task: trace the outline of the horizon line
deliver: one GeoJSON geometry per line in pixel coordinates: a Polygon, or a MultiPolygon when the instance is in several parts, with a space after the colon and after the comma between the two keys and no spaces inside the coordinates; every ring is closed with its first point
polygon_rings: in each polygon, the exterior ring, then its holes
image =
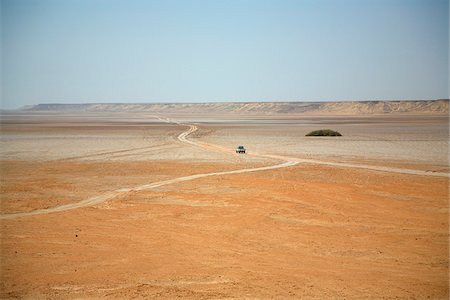
{"type": "Polygon", "coordinates": [[[179,105],[188,104],[237,104],[260,103],[326,103],[335,102],[339,103],[352,102],[409,102],[432,101],[450,101],[450,98],[439,98],[437,99],[397,99],[369,100],[365,99],[363,100],[324,100],[320,101],[306,100],[272,100],[264,101],[266,100],[256,101],[252,100],[248,101],[202,101],[194,102],[196,101],[188,102],[80,102],[65,103],[57,102],[45,102],[34,104],[28,104],[15,108],[10,109],[0,108],[3,110],[12,110],[19,109],[25,107],[35,106],[42,105],[82,105],[105,104],[113,104],[128,105],[143,104],[147,105],[168,104],[181,104],[179,105]]]}

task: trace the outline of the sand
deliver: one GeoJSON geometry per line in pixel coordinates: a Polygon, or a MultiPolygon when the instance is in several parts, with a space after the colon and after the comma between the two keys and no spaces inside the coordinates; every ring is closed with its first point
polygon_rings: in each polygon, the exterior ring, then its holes
{"type": "Polygon", "coordinates": [[[190,126],[165,123],[148,114],[49,115],[31,114],[2,116],[1,153],[1,215],[28,212],[74,203],[119,189],[130,189],[96,205],[47,214],[1,220],[1,298],[178,298],[389,298],[448,299],[448,177],[415,175],[318,164],[302,163],[284,168],[247,173],[204,177],[148,189],[133,189],[140,186],[190,175],[261,167],[283,163],[273,158],[237,155],[219,150],[244,144],[250,151],[274,155],[430,171],[448,172],[448,118],[439,116],[298,117],[249,117],[174,115],[164,117],[197,124],[198,130],[187,137],[191,142],[216,144],[219,148],[203,148],[181,142],[177,137],[190,126]],[[343,134],[342,138],[305,138],[305,132],[319,127],[337,129],[343,134]]]}

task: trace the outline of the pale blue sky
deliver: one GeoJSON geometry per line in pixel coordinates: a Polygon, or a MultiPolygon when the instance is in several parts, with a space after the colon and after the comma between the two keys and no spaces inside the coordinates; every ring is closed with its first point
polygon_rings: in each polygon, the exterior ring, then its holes
{"type": "Polygon", "coordinates": [[[28,104],[47,103],[126,102],[201,102],[234,101],[299,101],[448,98],[449,42],[449,3],[442,0],[302,0],[293,1],[273,0],[210,1],[166,0],[157,1],[121,0],[1,0],[2,108],[13,108],[28,104]]]}

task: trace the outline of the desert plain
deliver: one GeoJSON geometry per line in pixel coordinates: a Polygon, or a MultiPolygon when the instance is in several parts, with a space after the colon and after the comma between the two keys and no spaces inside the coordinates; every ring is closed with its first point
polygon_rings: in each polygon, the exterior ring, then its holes
{"type": "Polygon", "coordinates": [[[19,111],[2,114],[0,148],[1,170],[1,298],[57,299],[136,298],[239,299],[449,299],[449,209],[448,114],[326,115],[281,114],[267,115],[162,114],[106,112],[64,113],[19,111]],[[304,137],[310,130],[329,128],[342,132],[343,137],[304,137]],[[249,153],[238,155],[234,150],[237,145],[245,145],[249,153]]]}

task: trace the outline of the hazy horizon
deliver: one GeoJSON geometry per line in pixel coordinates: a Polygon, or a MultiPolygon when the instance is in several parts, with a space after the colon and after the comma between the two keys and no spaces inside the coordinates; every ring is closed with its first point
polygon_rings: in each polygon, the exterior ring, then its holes
{"type": "Polygon", "coordinates": [[[109,1],[1,0],[1,108],[10,109],[42,103],[203,103],[226,102],[293,102],[407,100],[427,100],[448,99],[448,47],[449,3],[443,0],[345,1],[230,1],[226,2],[200,1],[109,1]]]}
{"type": "Polygon", "coordinates": [[[194,102],[196,101],[184,102],[156,102],[158,101],[150,102],[135,102],[131,101],[125,102],[106,102],[108,101],[100,102],[66,102],[68,103],[60,102],[45,102],[33,104],[28,104],[17,107],[11,108],[1,108],[7,110],[16,110],[21,109],[26,107],[30,107],[40,105],[95,105],[102,104],[109,105],[113,104],[126,105],[136,105],[143,104],[141,105],[154,104],[158,105],[165,104],[223,104],[227,103],[228,104],[239,103],[243,104],[248,103],[306,103],[304,104],[313,103],[342,102],[400,102],[411,102],[434,101],[450,101],[450,99],[401,99],[403,100],[395,99],[365,100],[353,100],[350,99],[346,100],[330,100],[314,101],[310,100],[288,101],[281,100],[277,101],[202,101],[194,102]]]}
{"type": "Polygon", "coordinates": [[[202,104],[241,103],[315,103],[338,102],[407,102],[435,101],[450,101],[450,99],[446,98],[441,98],[439,99],[376,99],[354,100],[350,99],[342,100],[275,100],[265,100],[248,101],[244,100],[238,101],[192,101],[176,102],[164,101],[166,102],[158,101],[149,102],[143,101],[137,102],[131,101],[122,102],[118,101],[114,102],[113,101],[89,102],[41,102],[30,104],[25,104],[20,106],[12,107],[1,107],[2,110],[18,110],[22,108],[30,106],[43,105],[72,105],[109,104],[124,104],[128,105],[143,104],[143,105],[148,104],[202,104]]]}

